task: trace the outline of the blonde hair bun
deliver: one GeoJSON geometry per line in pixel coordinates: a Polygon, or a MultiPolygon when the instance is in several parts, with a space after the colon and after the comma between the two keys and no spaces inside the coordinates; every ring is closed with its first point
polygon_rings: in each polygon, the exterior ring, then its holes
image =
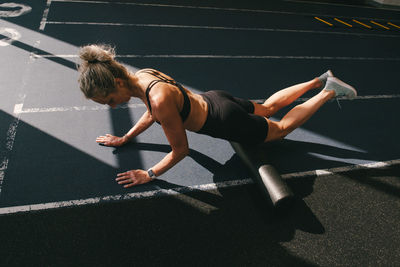
{"type": "Polygon", "coordinates": [[[95,63],[99,62],[104,63],[114,60],[115,56],[115,50],[112,46],[108,45],[88,45],[80,48],[79,55],[80,59],[89,63],[95,63]]]}

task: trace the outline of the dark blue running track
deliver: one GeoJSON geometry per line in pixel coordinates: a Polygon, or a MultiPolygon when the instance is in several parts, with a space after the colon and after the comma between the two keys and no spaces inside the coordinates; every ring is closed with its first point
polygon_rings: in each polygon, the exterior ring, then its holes
{"type": "MultiPolygon", "coordinates": [[[[279,0],[242,2],[228,1],[126,1],[40,0],[0,4],[0,53],[1,57],[0,96],[0,228],[4,255],[0,259],[6,265],[66,265],[70,266],[149,265],[255,265],[392,266],[399,262],[400,233],[398,228],[400,187],[400,131],[398,115],[400,111],[399,75],[400,65],[400,13],[398,9],[373,5],[364,1],[315,1],[279,0]],[[329,69],[338,77],[354,86],[360,95],[355,99],[328,103],[306,124],[289,135],[285,140],[268,144],[266,157],[277,168],[294,192],[298,201],[290,214],[276,215],[251,181],[252,175],[226,141],[188,132],[190,155],[155,182],[129,189],[122,188],[114,180],[117,173],[132,169],[149,169],[171,150],[160,126],[155,125],[123,148],[98,147],[94,138],[107,133],[123,136],[146,110],[142,102],[134,100],[113,110],[85,99],[78,89],[76,68],[78,47],[90,43],[107,43],[115,45],[119,59],[132,71],[149,67],[165,72],[192,91],[225,90],[238,97],[262,101],[278,90],[314,78],[329,69]]],[[[310,92],[294,104],[299,104],[317,92],[310,92]]],[[[279,112],[274,119],[282,117],[293,105],[279,112]]]]}

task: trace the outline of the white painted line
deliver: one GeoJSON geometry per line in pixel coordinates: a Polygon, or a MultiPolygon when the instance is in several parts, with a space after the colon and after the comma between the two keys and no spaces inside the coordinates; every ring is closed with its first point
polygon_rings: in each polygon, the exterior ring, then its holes
{"type": "MultiPolygon", "coordinates": [[[[80,0],[53,0],[53,2],[81,3],[88,4],[108,4],[137,6],[158,7],[172,8],[189,9],[212,10],[223,11],[236,12],[255,13],[278,14],[291,15],[314,16],[336,17],[340,18],[341,16],[336,15],[309,13],[305,13],[286,11],[258,9],[238,8],[219,7],[205,6],[174,5],[172,4],[146,3],[122,2],[120,1],[102,1],[80,0]]],[[[360,19],[375,19],[368,17],[368,18],[358,17],[360,19]]]]}
{"type": "MultiPolygon", "coordinates": [[[[35,108],[29,108],[23,109],[21,104],[17,104],[14,108],[14,114],[21,114],[44,113],[60,112],[83,111],[96,111],[107,110],[112,109],[106,105],[100,106],[83,106],[61,107],[35,108]]],[[[342,101],[353,100],[359,100],[394,99],[400,99],[400,94],[396,94],[394,95],[378,95],[358,96],[352,99],[348,99],[343,97],[338,97],[338,99],[342,101]]],[[[146,104],[124,104],[126,105],[121,105],[115,108],[118,109],[129,109],[142,108],[146,108],[146,104]]],[[[310,98],[300,98],[295,101],[298,102],[303,102],[308,100],[310,98]]],[[[251,99],[251,101],[257,102],[263,102],[267,99],[251,99]]]]}
{"type": "Polygon", "coordinates": [[[31,12],[32,8],[29,6],[24,4],[8,2],[9,3],[4,3],[0,4],[0,8],[4,8],[7,10],[0,10],[0,18],[12,18],[21,16],[30,12],[31,12]]]}
{"type": "MultiPolygon", "coordinates": [[[[400,94],[394,94],[392,95],[373,95],[357,96],[351,99],[344,97],[338,97],[335,99],[347,101],[356,100],[368,100],[387,99],[398,99],[400,98],[400,94]]],[[[302,102],[306,101],[311,98],[299,98],[295,101],[298,102],[302,102]]]]}
{"type": "Polygon", "coordinates": [[[50,54],[51,55],[45,54],[46,55],[37,54],[33,54],[33,57],[38,58],[79,58],[79,56],[78,55],[68,54],[60,54],[56,55],[50,54]]]}
{"type": "Polygon", "coordinates": [[[322,56],[282,56],[276,55],[278,56],[272,55],[203,55],[198,55],[120,55],[116,57],[123,58],[172,58],[195,59],[203,59],[201,58],[208,59],[283,59],[304,60],[355,60],[378,61],[400,61],[400,57],[344,57],[322,56]]]}
{"type": "Polygon", "coordinates": [[[0,39],[0,46],[5,47],[5,46],[9,46],[11,44],[15,41],[19,40],[21,38],[21,34],[16,30],[12,28],[0,27],[0,35],[5,36],[0,39]]]}
{"type": "Polygon", "coordinates": [[[283,1],[297,3],[308,4],[312,5],[315,4],[320,5],[339,6],[355,8],[360,9],[366,9],[383,10],[396,11],[399,9],[393,8],[389,8],[377,6],[370,6],[358,5],[342,4],[330,2],[322,2],[312,1],[294,0],[285,0],[283,1]]]}
{"type": "Polygon", "coordinates": [[[1,194],[2,185],[5,177],[5,173],[8,167],[8,163],[9,161],[8,157],[9,151],[6,151],[5,155],[2,155],[2,158],[0,164],[0,192],[1,194]]]}
{"type": "MultiPolygon", "coordinates": [[[[165,55],[167,54],[150,55],[128,54],[121,54],[116,56],[116,58],[169,58],[192,59],[251,59],[271,59],[294,60],[342,60],[349,61],[347,60],[368,61],[400,61],[400,57],[345,57],[341,56],[337,57],[333,56],[290,56],[268,55],[223,55],[195,54],[186,54],[179,55],[175,54],[165,55]]],[[[66,54],[50,55],[46,55],[34,54],[34,58],[78,58],[78,55],[66,54]]]]}
{"type": "Polygon", "coordinates": [[[332,172],[325,170],[315,170],[315,172],[316,176],[331,175],[332,173],[332,172]]]}
{"type": "MultiPolygon", "coordinates": [[[[339,101],[344,101],[363,100],[370,100],[389,99],[398,99],[400,98],[400,94],[395,94],[393,95],[373,95],[359,96],[359,95],[351,99],[344,97],[338,97],[335,99],[341,100],[339,101]]],[[[294,102],[304,102],[310,99],[311,98],[299,98],[294,102]]],[[[265,99],[254,99],[250,100],[253,101],[257,103],[265,102],[267,100],[265,99]]]]}
{"type": "MultiPolygon", "coordinates": [[[[252,179],[239,179],[241,180],[236,180],[213,183],[168,189],[159,189],[150,191],[124,194],[106,196],[102,197],[84,199],[65,201],[37,204],[18,206],[6,207],[0,208],[0,215],[13,214],[17,213],[55,209],[67,207],[81,206],[116,201],[155,198],[161,196],[175,196],[194,191],[207,191],[246,185],[254,183],[252,179]]],[[[285,174],[281,175],[283,179],[289,179],[306,177],[311,176],[327,176],[351,171],[365,169],[376,169],[388,167],[400,164],[400,159],[378,162],[373,162],[365,164],[352,165],[341,167],[317,170],[285,174]]],[[[185,199],[184,202],[198,207],[200,202],[192,198],[191,200],[185,199]],[[192,203],[193,199],[195,204],[192,203]]],[[[213,211],[217,208],[210,205],[206,204],[206,210],[213,211]]],[[[177,197],[182,200],[182,197],[177,197]]]]}
{"type": "Polygon", "coordinates": [[[9,161],[9,155],[11,152],[13,148],[16,135],[20,119],[20,116],[16,116],[13,120],[8,129],[7,132],[6,136],[5,151],[1,151],[1,155],[0,176],[0,192],[1,194],[2,186],[5,177],[5,173],[7,170],[8,165],[9,161]]]}
{"type": "Polygon", "coordinates": [[[181,5],[165,4],[153,3],[149,4],[143,3],[125,2],[115,1],[105,1],[71,0],[52,0],[55,2],[81,3],[90,4],[104,4],[127,5],[135,6],[156,7],[174,8],[185,9],[196,9],[209,10],[228,11],[232,12],[261,13],[277,14],[296,15],[304,15],[309,13],[302,13],[285,11],[269,10],[252,9],[240,8],[217,7],[207,6],[199,6],[181,5]]]}
{"type": "Polygon", "coordinates": [[[218,30],[248,31],[274,32],[302,33],[322,34],[341,35],[369,36],[374,37],[381,37],[400,38],[399,34],[385,34],[363,33],[358,33],[345,31],[341,32],[333,31],[302,30],[287,29],[269,28],[262,28],[240,27],[231,27],[215,26],[193,25],[185,25],[163,24],[143,24],[123,23],[101,22],[73,22],[51,21],[47,21],[47,24],[62,25],[78,25],[101,26],[113,26],[136,27],[166,28],[187,29],[195,29],[218,30]]]}
{"type": "Polygon", "coordinates": [[[42,17],[42,21],[41,19],[39,30],[44,31],[47,21],[48,15],[50,8],[50,7],[52,0],[47,0],[46,9],[45,7],[43,15],[42,17]]]}
{"type": "Polygon", "coordinates": [[[53,209],[77,206],[81,206],[100,203],[110,202],[114,201],[131,200],[151,198],[155,198],[161,196],[171,196],[176,197],[184,202],[201,210],[202,212],[209,213],[216,210],[217,208],[187,196],[181,196],[185,193],[201,190],[202,191],[214,190],[220,188],[224,188],[250,184],[254,182],[250,179],[245,179],[241,180],[236,180],[217,183],[213,183],[202,185],[175,188],[171,189],[159,189],[150,191],[133,193],[113,195],[108,196],[84,199],[65,201],[37,204],[18,206],[0,208],[0,215],[11,214],[23,212],[27,212],[53,209]]]}
{"type": "Polygon", "coordinates": [[[125,58],[172,58],[195,59],[203,59],[201,58],[210,59],[278,59],[307,60],[345,60],[378,61],[400,61],[400,57],[344,57],[322,56],[292,56],[258,55],[121,55],[116,57],[125,58]]]}
{"type": "Polygon", "coordinates": [[[331,168],[318,170],[301,172],[286,174],[282,175],[282,178],[286,179],[295,178],[299,178],[309,176],[318,176],[316,177],[323,176],[337,174],[352,171],[364,169],[378,169],[400,164],[400,159],[397,159],[393,160],[378,162],[371,162],[371,163],[351,165],[342,167],[331,168]]]}
{"type": "MultiPolygon", "coordinates": [[[[15,105],[14,109],[14,113],[16,114],[35,113],[45,113],[58,112],[79,111],[94,111],[107,110],[111,109],[110,107],[105,105],[101,106],[81,106],[63,107],[59,107],[37,108],[30,108],[22,109],[22,106],[18,105],[15,105]]],[[[126,104],[116,107],[116,109],[125,109],[132,108],[130,109],[139,108],[144,108],[147,106],[144,104],[126,104]]]]}
{"type": "Polygon", "coordinates": [[[22,113],[23,105],[24,104],[17,104],[14,106],[14,110],[13,113],[16,114],[22,113]]]}
{"type": "MultiPolygon", "coordinates": [[[[392,95],[374,95],[358,96],[353,99],[359,100],[363,100],[378,99],[395,99],[400,98],[400,94],[396,94],[392,95]]],[[[342,100],[346,100],[344,97],[338,97],[338,99],[342,100]]],[[[350,100],[352,99],[346,99],[350,100]]]]}
{"type": "Polygon", "coordinates": [[[188,196],[175,190],[171,189],[163,189],[158,186],[155,187],[163,193],[163,194],[172,196],[190,206],[198,210],[203,213],[208,214],[209,214],[217,210],[218,210],[218,208],[188,196]]]}

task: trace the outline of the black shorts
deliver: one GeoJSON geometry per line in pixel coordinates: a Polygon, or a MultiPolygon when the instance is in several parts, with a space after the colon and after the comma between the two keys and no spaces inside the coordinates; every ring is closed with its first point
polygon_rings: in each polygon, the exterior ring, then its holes
{"type": "Polygon", "coordinates": [[[224,91],[209,91],[201,95],[208,104],[208,116],[203,128],[197,133],[209,135],[214,137],[245,144],[255,144],[264,142],[268,133],[268,123],[264,117],[252,114],[254,113],[254,104],[250,101],[234,97],[224,91]]]}

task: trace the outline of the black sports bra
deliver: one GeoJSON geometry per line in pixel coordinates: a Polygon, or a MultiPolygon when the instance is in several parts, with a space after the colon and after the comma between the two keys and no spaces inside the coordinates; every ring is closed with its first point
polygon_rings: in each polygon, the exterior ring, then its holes
{"type": "Polygon", "coordinates": [[[163,82],[171,84],[178,87],[179,89],[182,93],[184,97],[184,102],[182,110],[180,111],[180,115],[183,122],[186,120],[190,113],[191,107],[190,100],[185,90],[182,86],[182,85],[176,82],[175,80],[166,78],[166,77],[161,74],[160,73],[153,70],[147,70],[147,69],[139,71],[150,74],[154,76],[159,79],[151,81],[146,90],[146,96],[150,113],[152,113],[152,110],[149,97],[149,93],[153,86],[159,82],[163,82]]]}

